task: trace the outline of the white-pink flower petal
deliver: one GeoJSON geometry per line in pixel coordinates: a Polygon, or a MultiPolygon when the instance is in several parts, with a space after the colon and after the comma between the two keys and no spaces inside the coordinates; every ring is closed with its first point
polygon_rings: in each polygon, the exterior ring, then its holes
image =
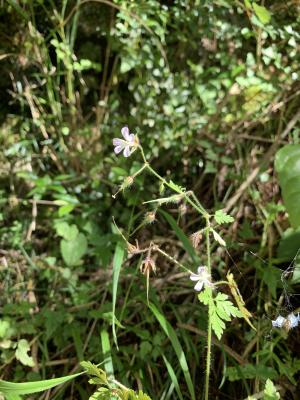
{"type": "Polygon", "coordinates": [[[129,128],[126,126],[122,128],[121,131],[122,134],[126,141],[130,141],[130,137],[129,128]]]}
{"type": "Polygon", "coordinates": [[[114,138],[113,141],[113,145],[115,146],[126,145],[126,142],[123,140],[118,138],[114,138]]]}
{"type": "Polygon", "coordinates": [[[118,154],[125,148],[123,147],[125,146],[119,145],[115,147],[114,150],[115,153],[118,154]]]}
{"type": "Polygon", "coordinates": [[[127,145],[124,149],[123,155],[125,156],[123,157],[127,157],[126,158],[130,156],[131,154],[130,146],[127,145]]]}
{"type": "Polygon", "coordinates": [[[197,291],[201,291],[204,285],[204,282],[200,280],[198,280],[198,281],[194,287],[195,290],[197,291]]]}

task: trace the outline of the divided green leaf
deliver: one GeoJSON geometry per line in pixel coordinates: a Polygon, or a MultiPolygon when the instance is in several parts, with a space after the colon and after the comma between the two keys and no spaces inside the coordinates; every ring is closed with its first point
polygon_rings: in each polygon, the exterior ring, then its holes
{"type": "Polygon", "coordinates": [[[231,321],[232,317],[242,317],[242,315],[238,308],[234,306],[232,302],[229,300],[227,295],[222,293],[218,293],[214,299],[211,288],[207,288],[198,295],[199,301],[208,306],[211,319],[212,327],[214,332],[218,338],[220,340],[225,329],[225,321],[231,321]]]}
{"type": "Polygon", "coordinates": [[[267,379],[265,386],[263,399],[266,400],[278,400],[280,399],[280,395],[279,392],[277,392],[276,388],[272,381],[269,379],[267,379]]]}
{"type": "Polygon", "coordinates": [[[217,210],[214,215],[214,218],[217,223],[220,224],[230,223],[234,221],[234,218],[223,211],[221,210],[217,210]]]}

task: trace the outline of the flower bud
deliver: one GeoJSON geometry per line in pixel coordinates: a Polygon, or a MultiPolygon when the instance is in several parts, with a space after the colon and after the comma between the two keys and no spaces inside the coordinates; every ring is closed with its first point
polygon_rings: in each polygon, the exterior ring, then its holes
{"type": "Polygon", "coordinates": [[[156,212],[154,211],[150,211],[152,212],[147,212],[145,216],[144,220],[146,224],[150,224],[154,222],[156,218],[156,212]]]}
{"type": "Polygon", "coordinates": [[[194,248],[197,248],[199,244],[202,239],[202,235],[201,231],[198,231],[194,233],[190,236],[190,239],[194,248]]]}
{"type": "Polygon", "coordinates": [[[134,180],[131,176],[129,176],[125,178],[123,183],[122,184],[121,189],[122,187],[122,191],[123,190],[129,187],[133,184],[134,180]]]}

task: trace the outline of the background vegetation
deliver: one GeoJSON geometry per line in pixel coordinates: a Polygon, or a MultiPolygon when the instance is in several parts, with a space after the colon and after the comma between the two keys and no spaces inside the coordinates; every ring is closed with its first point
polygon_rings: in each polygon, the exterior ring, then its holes
{"type": "MultiPolygon", "coordinates": [[[[0,323],[1,379],[20,382],[53,378],[79,372],[81,361],[102,362],[107,373],[130,388],[143,390],[153,399],[191,399],[185,374],[177,352],[184,351],[197,399],[202,396],[205,364],[206,310],[199,302],[187,275],[160,255],[155,258],[157,273],[150,277],[149,299],[156,309],[147,305],[145,279],[139,268],[143,258],[130,255],[122,260],[120,250],[124,244],[113,223],[113,217],[124,234],[144,248],[152,240],[179,261],[196,267],[206,262],[204,244],[200,243],[195,252],[187,237],[199,229],[199,218],[191,209],[169,204],[156,213],[154,224],[144,224],[144,215],[154,209],[143,202],[158,197],[159,185],[147,173],[138,177],[131,188],[113,198],[126,176],[134,174],[142,164],[139,157],[119,158],[113,153],[112,138],[120,136],[120,130],[125,124],[138,135],[147,157],[160,174],[195,192],[204,206],[212,212],[223,208],[235,218],[234,223],[221,228],[228,247],[214,246],[212,261],[214,279],[223,279],[231,269],[258,331],[237,318],[228,325],[221,341],[214,339],[210,394],[212,399],[243,399],[250,395],[261,396],[267,379],[271,379],[284,399],[299,399],[299,328],[288,332],[272,329],[271,320],[297,309],[297,252],[300,246],[299,189],[294,198],[285,186],[286,174],[280,177],[285,200],[283,204],[273,161],[277,151],[286,144],[299,145],[300,118],[299,53],[300,24],[299,1],[161,0],[38,0],[6,0],[0,10],[0,91],[1,156],[0,163],[1,318],[0,323]]],[[[87,399],[94,391],[83,376],[31,398],[56,399],[87,399]]],[[[300,170],[298,165],[294,181],[289,187],[299,186],[300,170]]]]}

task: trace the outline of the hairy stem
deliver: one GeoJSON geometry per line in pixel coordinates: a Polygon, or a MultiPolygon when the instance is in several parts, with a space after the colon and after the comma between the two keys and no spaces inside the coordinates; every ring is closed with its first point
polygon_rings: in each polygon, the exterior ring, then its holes
{"type": "MultiPolygon", "coordinates": [[[[209,400],[209,380],[210,376],[211,360],[211,355],[212,333],[212,329],[210,303],[209,301],[208,312],[208,321],[207,344],[207,352],[206,363],[205,386],[205,400],[209,400]]],[[[207,260],[207,264],[208,272],[211,273],[211,259],[210,250],[211,252],[210,245],[210,224],[209,217],[206,217],[206,240],[207,260]]],[[[208,289],[210,290],[210,294],[212,297],[212,289],[208,289]]]]}

